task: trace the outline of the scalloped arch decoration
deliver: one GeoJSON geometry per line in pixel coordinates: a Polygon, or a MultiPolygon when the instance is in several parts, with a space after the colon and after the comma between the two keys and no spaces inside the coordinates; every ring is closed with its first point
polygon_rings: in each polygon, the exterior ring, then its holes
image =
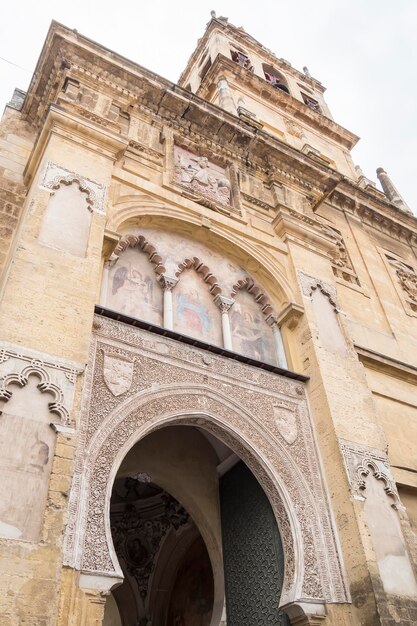
{"type": "Polygon", "coordinates": [[[183,271],[193,268],[203,279],[205,283],[209,284],[209,289],[210,293],[214,296],[221,294],[222,290],[218,283],[218,280],[215,275],[212,274],[208,266],[203,263],[197,256],[192,258],[187,258],[182,262],[178,266],[178,270],[175,275],[179,277],[183,271]]]}
{"type": "Polygon", "coordinates": [[[51,412],[57,414],[63,424],[69,424],[69,414],[64,405],[64,397],[62,391],[59,386],[51,382],[48,372],[42,366],[40,362],[32,362],[31,364],[23,368],[20,373],[11,373],[2,378],[0,384],[0,399],[6,402],[11,398],[13,393],[8,387],[14,384],[23,387],[28,384],[29,377],[33,375],[40,379],[37,388],[43,393],[49,393],[55,397],[53,401],[48,403],[48,407],[51,412]]]}
{"type": "MultiPolygon", "coordinates": [[[[167,202],[163,203],[147,196],[139,196],[135,198],[131,196],[123,196],[123,201],[115,202],[113,208],[109,209],[110,216],[107,226],[112,231],[121,233],[125,232],[132,226],[162,228],[164,223],[169,222],[174,232],[182,232],[185,226],[192,226],[197,229],[202,227],[201,214],[195,215],[182,212],[180,207],[171,205],[167,202]],[[141,220],[146,220],[146,224],[140,224],[141,220]]],[[[248,244],[244,237],[231,231],[226,231],[216,226],[216,228],[211,228],[210,232],[218,238],[220,247],[231,245],[240,251],[245,258],[251,259],[260,267],[258,271],[264,275],[267,281],[272,283],[282,306],[289,302],[295,302],[297,297],[287,277],[283,266],[271,252],[248,244]]]]}
{"type": "Polygon", "coordinates": [[[123,237],[116,247],[113,253],[113,258],[117,257],[113,260],[117,260],[124,251],[129,247],[139,247],[144,253],[148,255],[150,262],[153,264],[155,273],[158,275],[165,273],[165,267],[162,262],[162,256],[157,251],[155,247],[142,235],[128,235],[123,237]]]}
{"type": "Polygon", "coordinates": [[[56,191],[63,185],[67,186],[74,183],[78,185],[80,191],[86,194],[87,207],[90,211],[105,214],[106,186],[91,180],[75,172],[73,172],[53,162],[48,162],[41,183],[41,187],[50,192],[56,191]]]}
{"type": "Polygon", "coordinates": [[[250,276],[246,276],[243,280],[239,280],[233,287],[231,294],[231,297],[235,297],[238,292],[243,289],[253,296],[255,300],[260,306],[262,312],[265,317],[268,324],[272,325],[276,318],[276,314],[274,313],[274,309],[268,297],[261,288],[250,276]]]}

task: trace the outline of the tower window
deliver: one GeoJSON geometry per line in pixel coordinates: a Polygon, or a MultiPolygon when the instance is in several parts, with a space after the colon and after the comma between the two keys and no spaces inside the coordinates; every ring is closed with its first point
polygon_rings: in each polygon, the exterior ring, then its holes
{"type": "Polygon", "coordinates": [[[246,54],[236,50],[231,50],[231,57],[233,61],[246,69],[253,72],[253,67],[248,56],[246,54]]]}
{"type": "Polygon", "coordinates": [[[317,100],[316,100],[308,95],[301,93],[304,103],[310,108],[316,111],[321,112],[320,106],[317,100]]]}
{"type": "Polygon", "coordinates": [[[263,68],[265,79],[268,82],[275,88],[283,91],[288,94],[290,94],[290,92],[286,81],[277,70],[271,66],[263,64],[263,68]]]}

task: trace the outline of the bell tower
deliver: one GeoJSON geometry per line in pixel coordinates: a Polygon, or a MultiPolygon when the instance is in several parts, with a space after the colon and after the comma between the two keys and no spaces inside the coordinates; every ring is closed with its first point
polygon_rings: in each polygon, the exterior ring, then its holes
{"type": "Polygon", "coordinates": [[[180,85],[200,97],[239,117],[248,124],[275,137],[356,182],[359,178],[349,153],[360,138],[335,122],[324,98],[325,87],[316,79],[312,77],[306,67],[300,73],[287,60],[277,57],[240,27],[236,27],[229,23],[227,18],[217,17],[214,12],[204,35],[200,40],[179,80],[180,85]]]}

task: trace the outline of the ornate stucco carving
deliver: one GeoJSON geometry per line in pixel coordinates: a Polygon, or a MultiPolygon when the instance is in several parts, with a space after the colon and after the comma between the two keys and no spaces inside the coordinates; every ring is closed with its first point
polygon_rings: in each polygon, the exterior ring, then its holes
{"type": "Polygon", "coordinates": [[[53,401],[49,403],[49,410],[59,416],[60,423],[66,425],[70,423],[70,416],[72,407],[77,375],[83,369],[79,364],[54,357],[50,355],[4,342],[0,342],[0,400],[7,401],[11,398],[13,391],[13,385],[25,386],[28,382],[28,378],[33,375],[39,379],[38,390],[53,395],[53,401]]]}
{"type": "Polygon", "coordinates": [[[335,236],[335,241],[336,245],[331,255],[333,272],[336,277],[352,284],[360,285],[360,283],[354,268],[348,251],[344,240],[340,231],[330,226],[327,226],[328,230],[335,236]]]}
{"type": "Polygon", "coordinates": [[[92,211],[105,215],[106,186],[93,181],[52,162],[48,162],[43,175],[41,183],[41,187],[52,193],[59,188],[61,184],[68,185],[73,183],[77,183],[81,191],[86,193],[87,197],[87,202],[92,211]]]}
{"type": "Polygon", "coordinates": [[[391,473],[387,456],[384,452],[377,450],[348,441],[340,439],[340,444],[343,455],[346,470],[353,495],[356,499],[363,500],[366,498],[366,478],[371,471],[377,479],[383,481],[386,493],[393,498],[393,503],[394,507],[398,506],[400,501],[394,479],[391,473]]]}
{"type": "Polygon", "coordinates": [[[304,131],[303,131],[302,127],[297,124],[293,121],[289,119],[285,119],[285,125],[286,129],[289,134],[294,136],[299,139],[301,139],[305,137],[304,131]]]}
{"type": "Polygon", "coordinates": [[[338,311],[337,299],[336,290],[333,286],[328,284],[321,280],[314,277],[308,275],[299,270],[298,269],[297,273],[299,281],[302,291],[305,296],[310,297],[314,291],[318,289],[328,298],[330,303],[333,307],[335,311],[338,311]]]}
{"type": "Polygon", "coordinates": [[[120,575],[110,539],[110,530],[106,512],[110,485],[124,454],[133,443],[153,430],[166,424],[193,424],[203,427],[221,439],[248,464],[267,493],[278,521],[285,551],[285,575],[283,601],[291,601],[298,597],[324,598],[330,601],[346,601],[347,596],[327,500],[322,481],[303,385],[296,381],[245,365],[148,332],[97,316],[87,372],[82,415],[79,453],[76,460],[65,549],[65,563],[86,571],[120,575]],[[121,400],[115,397],[105,384],[102,374],[105,355],[130,360],[134,365],[133,383],[121,400]],[[282,425],[287,419],[289,410],[292,416],[289,429],[282,425]]]}
{"type": "Polygon", "coordinates": [[[413,313],[417,313],[417,274],[415,270],[404,262],[393,256],[387,254],[386,257],[394,273],[398,283],[401,288],[407,305],[413,313]]]}

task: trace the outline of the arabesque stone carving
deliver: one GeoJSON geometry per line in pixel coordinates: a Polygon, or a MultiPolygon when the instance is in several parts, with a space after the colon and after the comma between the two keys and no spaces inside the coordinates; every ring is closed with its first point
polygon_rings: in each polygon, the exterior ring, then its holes
{"type": "Polygon", "coordinates": [[[336,312],[338,311],[337,299],[337,295],[336,290],[333,286],[328,284],[323,281],[316,278],[308,275],[299,270],[298,269],[297,273],[303,294],[309,298],[315,290],[319,290],[328,298],[330,303],[333,307],[336,312]]]}
{"type": "Polygon", "coordinates": [[[387,455],[383,452],[355,443],[340,439],[340,443],[346,470],[354,497],[361,500],[365,499],[366,495],[366,478],[371,471],[377,479],[383,481],[385,486],[384,488],[386,493],[393,498],[393,506],[397,507],[400,501],[395,481],[391,473],[387,455]]]}
{"type": "Polygon", "coordinates": [[[38,388],[41,392],[50,394],[54,400],[48,404],[49,410],[58,416],[60,424],[67,425],[70,421],[71,412],[77,375],[82,371],[82,367],[76,363],[67,361],[26,348],[23,350],[18,346],[4,342],[0,346],[0,400],[7,402],[11,397],[13,392],[9,385],[17,385],[21,387],[27,385],[29,376],[34,376],[39,379],[38,388]]]}
{"type": "Polygon", "coordinates": [[[285,553],[285,577],[282,601],[291,600],[300,593],[306,597],[345,602],[347,595],[326,496],[324,490],[303,385],[296,381],[248,366],[214,354],[205,360],[206,352],[173,340],[157,338],[151,333],[97,316],[86,380],[79,451],[76,461],[65,547],[65,563],[88,572],[99,572],[114,576],[121,574],[109,537],[107,513],[107,496],[110,477],[117,469],[117,461],[134,442],[164,424],[193,424],[207,430],[222,440],[248,464],[268,495],[279,525],[285,553]],[[122,401],[109,392],[101,374],[105,355],[127,359],[133,363],[134,370],[131,387],[122,401]],[[299,421],[295,429],[293,421],[287,429],[282,427],[293,407],[299,421]],[[158,361],[158,381],[154,374],[154,362],[158,361]],[[286,438],[294,441],[290,447],[286,438]]]}

